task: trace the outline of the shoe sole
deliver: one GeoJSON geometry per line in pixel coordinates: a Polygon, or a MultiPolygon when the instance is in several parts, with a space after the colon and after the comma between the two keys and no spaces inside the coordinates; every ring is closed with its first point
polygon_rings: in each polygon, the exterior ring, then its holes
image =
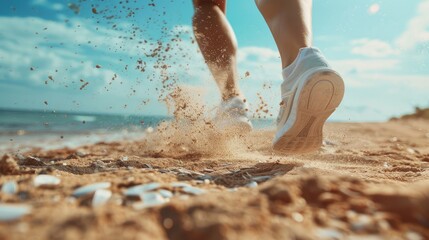
{"type": "Polygon", "coordinates": [[[293,105],[297,102],[297,106],[292,106],[291,114],[295,114],[294,121],[288,124],[288,120],[280,132],[284,132],[273,144],[273,149],[278,152],[285,153],[293,153],[295,154],[312,152],[317,150],[321,147],[323,139],[323,128],[324,124],[329,117],[336,109],[342,100],[344,93],[344,84],[343,80],[338,73],[328,69],[319,69],[307,77],[302,88],[297,90],[293,105]],[[287,125],[291,125],[290,129],[287,125]],[[289,129],[284,129],[286,127],[289,129]]]}

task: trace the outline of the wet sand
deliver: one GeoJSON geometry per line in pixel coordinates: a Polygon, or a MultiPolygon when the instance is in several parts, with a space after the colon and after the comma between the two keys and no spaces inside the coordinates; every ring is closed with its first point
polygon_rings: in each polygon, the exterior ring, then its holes
{"type": "Polygon", "coordinates": [[[32,206],[31,213],[11,222],[0,222],[0,239],[275,239],[403,239],[429,239],[429,120],[399,120],[382,123],[328,123],[325,128],[325,144],[319,152],[306,155],[284,156],[273,153],[270,146],[274,130],[259,130],[230,142],[210,137],[201,142],[191,135],[183,136],[175,143],[165,134],[156,131],[148,135],[147,140],[132,142],[99,143],[74,149],[63,149],[47,151],[37,149],[18,155],[3,156],[0,166],[1,184],[13,179],[18,185],[18,192],[14,194],[0,193],[0,203],[25,204],[32,206]],[[161,188],[174,192],[174,196],[166,203],[151,207],[141,208],[135,203],[140,201],[123,196],[124,190],[132,186],[153,182],[161,183],[161,188]],[[98,207],[92,207],[88,200],[91,196],[71,198],[75,188],[96,182],[111,182],[112,196],[107,203],[98,207]],[[33,179],[38,174],[52,175],[61,179],[61,183],[53,187],[33,187],[33,179]],[[204,194],[196,195],[171,186],[175,182],[183,182],[204,190],[204,194]]]}

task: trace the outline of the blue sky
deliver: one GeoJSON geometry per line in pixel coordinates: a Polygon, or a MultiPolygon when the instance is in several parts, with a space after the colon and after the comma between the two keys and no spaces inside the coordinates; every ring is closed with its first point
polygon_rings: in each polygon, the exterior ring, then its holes
{"type": "MultiPolygon", "coordinates": [[[[0,13],[0,107],[11,108],[85,112],[157,115],[169,114],[166,104],[159,100],[159,95],[166,96],[162,89],[162,80],[166,75],[172,81],[202,98],[212,107],[219,103],[217,88],[192,38],[191,18],[193,12],[191,0],[153,1],[137,1],[126,5],[112,1],[4,0],[0,13]],[[156,58],[148,57],[158,45],[160,40],[164,50],[169,42],[172,46],[162,64],[156,63],[156,58]],[[146,63],[145,72],[136,69],[139,59],[146,63]],[[80,7],[78,15],[68,6],[69,2],[80,7]],[[167,73],[156,66],[169,65],[167,73]],[[98,13],[94,15],[92,8],[96,9],[98,13]]],[[[378,121],[412,111],[415,106],[429,106],[429,14],[429,0],[410,0],[360,1],[327,0],[314,2],[313,13],[314,45],[322,50],[335,68],[343,75],[346,83],[346,94],[341,107],[330,119],[340,121],[378,121]]],[[[281,75],[280,60],[270,32],[252,0],[233,0],[228,2],[227,15],[236,33],[239,45],[238,62],[241,86],[254,111],[260,104],[258,93],[268,103],[270,112],[265,117],[276,116],[278,109],[281,75]],[[250,71],[250,77],[245,77],[245,71],[250,71]]]]}

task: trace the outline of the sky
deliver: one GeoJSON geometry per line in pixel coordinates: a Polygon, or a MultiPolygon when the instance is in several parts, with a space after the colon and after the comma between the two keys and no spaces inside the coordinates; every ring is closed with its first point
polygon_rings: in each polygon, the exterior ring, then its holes
{"type": "MultiPolygon", "coordinates": [[[[220,101],[218,90],[193,38],[191,25],[193,10],[191,0],[135,0],[123,1],[96,0],[92,1],[80,0],[67,1],[51,0],[4,0],[0,12],[0,108],[99,113],[150,115],[172,115],[163,100],[174,86],[179,86],[214,108],[220,101]]],[[[331,121],[381,121],[413,111],[416,106],[429,107],[429,0],[386,0],[382,1],[356,0],[315,0],[313,6],[313,45],[321,50],[334,68],[342,74],[346,85],[345,97],[338,110],[331,117],[331,121]]],[[[231,0],[227,6],[227,16],[235,32],[238,42],[238,64],[240,85],[254,112],[261,104],[268,103],[269,113],[254,115],[271,118],[276,117],[280,100],[281,68],[280,58],[270,32],[252,0],[231,0]]]]}

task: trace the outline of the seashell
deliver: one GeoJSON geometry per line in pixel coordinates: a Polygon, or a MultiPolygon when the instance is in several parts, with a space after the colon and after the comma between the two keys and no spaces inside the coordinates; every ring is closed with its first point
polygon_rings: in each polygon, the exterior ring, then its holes
{"type": "Polygon", "coordinates": [[[91,205],[94,207],[98,207],[103,205],[107,203],[107,201],[111,198],[112,194],[113,193],[109,190],[103,189],[99,189],[94,192],[94,195],[92,199],[91,205]]]}
{"type": "Polygon", "coordinates": [[[34,178],[33,183],[35,187],[50,187],[55,186],[60,184],[61,180],[58,178],[54,176],[42,174],[40,175],[38,175],[34,178]]]}
{"type": "Polygon", "coordinates": [[[252,181],[247,184],[245,186],[250,188],[254,188],[258,186],[258,183],[254,181],[252,181]]]}
{"type": "Polygon", "coordinates": [[[140,196],[140,194],[154,190],[155,190],[161,187],[161,184],[159,183],[153,182],[153,183],[138,185],[129,188],[123,193],[127,196],[140,196]]]}
{"type": "Polygon", "coordinates": [[[20,218],[25,215],[29,214],[31,211],[31,207],[27,205],[23,205],[5,204],[0,204],[0,221],[11,221],[16,220],[20,218]]]}
{"type": "Polygon", "coordinates": [[[188,193],[194,195],[199,195],[205,193],[205,190],[198,188],[190,186],[187,186],[182,189],[183,192],[188,193]]]}
{"type": "Polygon", "coordinates": [[[18,186],[16,182],[14,181],[8,181],[6,182],[2,185],[1,192],[7,194],[16,194],[18,191],[18,186]]]}
{"type": "Polygon", "coordinates": [[[162,189],[161,189],[158,191],[163,197],[169,199],[167,198],[172,198],[174,195],[171,191],[162,189]]]}
{"type": "Polygon", "coordinates": [[[140,202],[136,202],[138,203],[133,204],[133,208],[137,210],[140,210],[145,208],[157,206],[163,204],[167,202],[167,201],[161,194],[152,192],[148,192],[150,193],[142,193],[139,197],[143,200],[140,202]]]}
{"type": "Polygon", "coordinates": [[[96,190],[109,188],[111,187],[111,183],[109,182],[100,182],[96,183],[83,186],[78,188],[73,192],[72,196],[76,197],[80,197],[96,191],[96,190]]]}

